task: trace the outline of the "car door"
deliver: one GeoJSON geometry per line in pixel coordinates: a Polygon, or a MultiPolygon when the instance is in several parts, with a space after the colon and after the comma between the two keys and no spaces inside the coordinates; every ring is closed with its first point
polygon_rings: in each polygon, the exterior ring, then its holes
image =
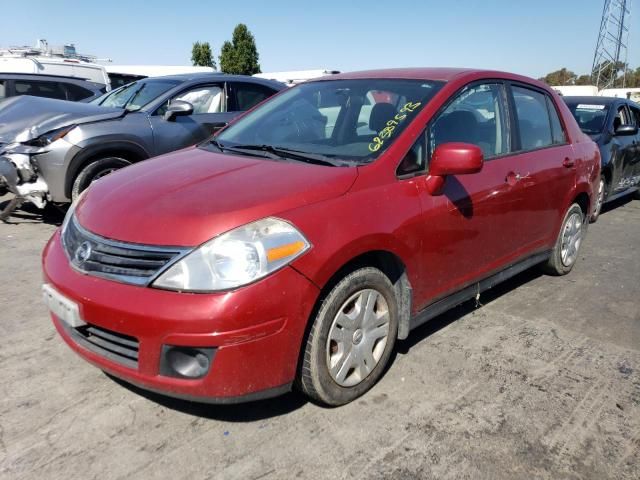
{"type": "Polygon", "coordinates": [[[218,129],[227,124],[233,114],[228,112],[224,83],[209,83],[189,87],[177,94],[164,105],[157,109],[149,118],[153,132],[154,142],[154,154],[158,155],[199,143],[209,137],[218,129]],[[175,100],[185,101],[193,105],[192,115],[177,116],[170,120],[165,120],[163,116],[169,102],[175,100]]]}
{"type": "Polygon", "coordinates": [[[635,135],[629,136],[630,143],[625,161],[627,170],[626,175],[629,186],[635,186],[640,184],[640,108],[635,106],[635,104],[627,104],[630,113],[629,120],[630,124],[635,125],[638,130],[636,131],[635,135]]]}
{"type": "Polygon", "coordinates": [[[513,162],[520,175],[516,180],[522,196],[521,210],[519,210],[517,236],[519,244],[526,250],[533,250],[543,248],[556,238],[558,224],[565,213],[563,210],[567,196],[574,186],[577,178],[577,164],[579,160],[573,148],[569,143],[553,99],[544,91],[528,85],[510,83],[510,100],[513,106],[514,138],[514,153],[513,162]]]}
{"type": "MultiPolygon", "coordinates": [[[[481,173],[448,176],[441,195],[432,196],[424,188],[420,194],[426,235],[422,255],[422,274],[425,281],[416,287],[416,299],[418,303],[443,296],[470,284],[498,270],[521,255],[517,235],[521,197],[517,185],[510,179],[517,174],[511,152],[511,136],[505,86],[502,81],[469,84],[462,90],[436,115],[427,127],[426,138],[430,156],[438,145],[451,142],[462,142],[477,145],[482,149],[485,159],[481,173]]],[[[404,159],[400,165],[399,175],[404,175],[403,166],[415,164],[412,159],[404,159]]]]}
{"type": "Polygon", "coordinates": [[[612,112],[609,128],[612,133],[611,158],[611,178],[610,193],[613,194],[619,193],[629,188],[630,164],[633,158],[634,136],[619,134],[616,133],[618,127],[631,124],[630,113],[625,104],[622,103],[615,106],[612,112]]]}

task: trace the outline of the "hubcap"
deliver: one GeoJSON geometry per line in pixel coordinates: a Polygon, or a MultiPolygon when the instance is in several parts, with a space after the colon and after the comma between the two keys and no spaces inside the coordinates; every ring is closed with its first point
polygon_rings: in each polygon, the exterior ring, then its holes
{"type": "Polygon", "coordinates": [[[563,265],[567,267],[572,265],[576,260],[578,252],[582,239],[582,215],[576,212],[571,215],[567,220],[564,227],[562,235],[561,258],[563,265]]]}
{"type": "Polygon", "coordinates": [[[381,293],[372,289],[363,289],[353,295],[343,303],[335,317],[329,331],[326,354],[327,367],[332,378],[339,385],[345,387],[352,387],[363,381],[371,372],[379,362],[385,350],[389,333],[390,319],[388,305],[381,293]]]}

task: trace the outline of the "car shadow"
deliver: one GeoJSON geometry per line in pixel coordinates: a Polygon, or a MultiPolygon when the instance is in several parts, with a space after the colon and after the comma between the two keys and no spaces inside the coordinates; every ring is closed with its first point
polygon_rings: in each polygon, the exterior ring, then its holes
{"type": "MultiPolygon", "coordinates": [[[[12,224],[19,224],[42,223],[57,226],[62,224],[66,212],[67,206],[60,206],[52,204],[47,204],[44,209],[40,209],[31,203],[25,202],[6,219],[3,223],[12,224]]],[[[10,197],[0,197],[0,212],[10,203],[10,197]]]]}
{"type": "Polygon", "coordinates": [[[467,301],[428,321],[424,324],[411,331],[408,338],[402,341],[398,342],[396,350],[398,354],[404,355],[408,353],[412,347],[445,328],[449,325],[474,311],[483,307],[504,295],[514,290],[543,275],[540,268],[533,267],[483,292],[480,294],[479,304],[473,299],[467,301]]]}
{"type": "Polygon", "coordinates": [[[621,197],[609,202],[604,204],[602,207],[601,215],[609,212],[625,205],[634,201],[633,195],[629,194],[621,197]]]}
{"type": "Polygon", "coordinates": [[[309,402],[299,393],[294,391],[273,398],[235,404],[213,404],[190,401],[170,397],[140,388],[116,377],[105,373],[109,378],[130,391],[166,408],[190,415],[209,419],[235,423],[248,423],[272,418],[287,414],[300,408],[309,402]]]}

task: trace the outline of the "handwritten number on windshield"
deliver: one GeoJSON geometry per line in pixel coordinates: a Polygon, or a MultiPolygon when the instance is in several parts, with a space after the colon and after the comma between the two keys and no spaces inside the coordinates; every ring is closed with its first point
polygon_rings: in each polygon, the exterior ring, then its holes
{"type": "Polygon", "coordinates": [[[386,127],[382,129],[368,146],[369,150],[372,152],[377,152],[384,145],[384,141],[392,136],[396,128],[407,118],[407,114],[415,111],[421,104],[421,102],[411,103],[413,102],[407,102],[394,117],[386,122],[386,127]]]}

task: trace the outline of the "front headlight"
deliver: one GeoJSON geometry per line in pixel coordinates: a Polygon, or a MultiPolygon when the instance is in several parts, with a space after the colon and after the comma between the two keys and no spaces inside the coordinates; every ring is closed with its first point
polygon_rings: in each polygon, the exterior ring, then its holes
{"type": "Polygon", "coordinates": [[[294,226],[278,218],[269,217],[237,228],[212,239],[191,252],[159,276],[152,285],[155,287],[179,291],[202,292],[209,292],[232,289],[251,283],[270,274],[288,264],[311,247],[309,242],[294,226]]]}
{"type": "Polygon", "coordinates": [[[76,125],[70,125],[54,130],[53,130],[41,135],[36,138],[23,142],[24,145],[32,146],[37,147],[44,147],[49,145],[62,138],[67,135],[70,131],[74,129],[76,125]]]}

